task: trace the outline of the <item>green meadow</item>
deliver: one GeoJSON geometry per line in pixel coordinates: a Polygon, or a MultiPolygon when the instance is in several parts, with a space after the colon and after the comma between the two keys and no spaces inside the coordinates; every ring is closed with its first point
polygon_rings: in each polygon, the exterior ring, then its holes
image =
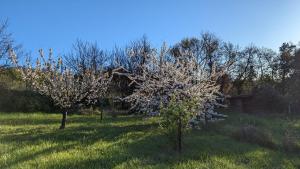
{"type": "Polygon", "coordinates": [[[168,137],[159,126],[159,118],[149,118],[133,116],[123,116],[113,117],[107,116],[101,121],[99,115],[70,115],[65,130],[58,129],[60,123],[61,115],[38,112],[34,113],[0,113],[0,168],[3,169],[52,168],[59,168],[63,169],[72,168],[98,168],[102,169],[111,168],[156,168],[158,169],[165,168],[232,169],[246,168],[253,169],[295,169],[300,168],[300,156],[299,152],[285,152],[282,143],[285,131],[293,131],[294,135],[298,136],[298,145],[300,142],[300,116],[287,117],[282,115],[253,115],[233,113],[228,113],[229,117],[226,121],[220,122],[216,124],[211,124],[209,129],[205,130],[189,130],[185,133],[183,147],[183,151],[180,155],[174,148],[168,137]],[[269,148],[253,143],[249,143],[237,140],[232,137],[232,133],[247,124],[253,125],[259,129],[270,134],[276,146],[273,148],[269,148]]]}

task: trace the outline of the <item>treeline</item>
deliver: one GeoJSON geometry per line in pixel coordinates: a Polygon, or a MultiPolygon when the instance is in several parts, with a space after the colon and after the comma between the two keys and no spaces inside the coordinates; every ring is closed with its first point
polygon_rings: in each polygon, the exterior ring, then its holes
{"type": "MultiPolygon", "coordinates": [[[[300,54],[298,46],[289,42],[285,42],[280,46],[278,51],[262,47],[258,47],[253,44],[245,47],[241,47],[235,44],[222,40],[211,33],[205,32],[200,37],[186,38],[177,43],[166,48],[166,44],[162,45],[161,49],[154,48],[145,36],[138,40],[131,42],[127,46],[122,48],[116,47],[110,51],[100,48],[96,43],[92,43],[79,40],[74,43],[71,51],[63,55],[63,61],[65,66],[75,72],[81,73],[89,70],[98,71],[108,71],[121,67],[130,73],[135,74],[141,74],[143,70],[140,69],[145,65],[149,63],[150,55],[154,52],[160,53],[163,50],[168,49],[167,54],[164,58],[165,61],[185,60],[186,59],[195,58],[197,63],[206,69],[208,72],[225,70],[227,72],[217,80],[221,88],[221,92],[228,96],[233,96],[248,95],[252,97],[250,106],[259,109],[261,107],[262,111],[279,112],[295,112],[299,111],[300,85],[300,54]],[[185,55],[181,56],[183,52],[185,55]]],[[[18,52],[18,45],[14,45],[11,35],[6,30],[6,23],[0,29],[0,57],[2,60],[8,56],[8,49],[12,48],[18,52]]],[[[118,93],[123,96],[128,94],[128,89],[124,81],[115,82],[120,86],[118,93]]],[[[2,62],[0,69],[6,69],[7,62],[2,62]]]]}
{"type": "MultiPolygon", "coordinates": [[[[230,42],[226,42],[220,39],[211,33],[207,32],[202,34],[199,38],[186,38],[169,48],[168,55],[163,59],[171,61],[177,58],[184,59],[189,59],[189,56],[195,56],[199,65],[203,66],[210,72],[216,68],[216,71],[225,70],[227,73],[217,80],[221,87],[221,92],[228,96],[233,96],[248,95],[252,97],[248,104],[253,109],[261,109],[261,111],[278,112],[295,112],[299,110],[299,83],[300,53],[298,47],[292,43],[288,42],[283,43],[277,51],[263,47],[258,47],[253,44],[245,47],[240,47],[230,42]],[[182,57],[180,53],[189,53],[189,55],[182,57]]],[[[65,64],[75,71],[83,71],[92,69],[100,71],[101,70],[109,71],[119,67],[123,67],[131,73],[137,74],[142,72],[141,67],[149,62],[149,55],[154,52],[158,53],[164,48],[164,44],[161,49],[154,48],[145,36],[140,39],[132,42],[127,46],[123,48],[115,48],[110,51],[106,51],[98,47],[96,43],[89,43],[78,40],[73,46],[73,50],[64,56],[65,64]]]]}

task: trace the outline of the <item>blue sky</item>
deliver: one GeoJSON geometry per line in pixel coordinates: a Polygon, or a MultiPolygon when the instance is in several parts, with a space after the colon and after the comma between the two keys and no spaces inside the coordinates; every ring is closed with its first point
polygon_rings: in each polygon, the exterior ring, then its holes
{"type": "Polygon", "coordinates": [[[185,37],[200,36],[201,32],[206,31],[212,32],[224,40],[239,44],[243,46],[253,43],[259,46],[263,46],[275,49],[283,42],[288,41],[296,42],[300,41],[300,0],[101,0],[1,0],[0,5],[0,20],[9,19],[9,31],[13,33],[15,40],[23,45],[24,49],[36,53],[39,48],[52,48],[59,54],[69,51],[73,43],[77,38],[89,41],[97,41],[100,46],[105,49],[112,49],[115,45],[122,46],[131,41],[139,38],[146,34],[153,45],[158,46],[165,40],[168,44],[173,44],[185,37]]]}

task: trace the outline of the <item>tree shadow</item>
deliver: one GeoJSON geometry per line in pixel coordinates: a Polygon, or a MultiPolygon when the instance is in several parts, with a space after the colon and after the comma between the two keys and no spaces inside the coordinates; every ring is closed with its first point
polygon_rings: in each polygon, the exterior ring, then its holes
{"type": "Polygon", "coordinates": [[[74,147],[76,145],[74,144],[70,144],[66,145],[62,145],[64,146],[59,145],[55,146],[52,146],[48,148],[43,149],[39,151],[37,151],[33,153],[28,153],[27,151],[27,154],[22,156],[16,156],[16,158],[11,160],[11,159],[8,160],[3,167],[10,168],[15,165],[18,164],[25,162],[29,160],[37,158],[37,157],[53,153],[55,152],[56,153],[60,152],[65,151],[74,147]]]}
{"type": "MultiPolygon", "coordinates": [[[[90,121],[90,125],[77,125],[82,122],[90,120],[94,117],[84,116],[86,117],[72,117],[72,122],[75,126],[71,125],[64,130],[54,129],[50,129],[49,132],[45,132],[45,130],[37,128],[26,129],[26,133],[21,133],[17,132],[9,134],[2,135],[0,138],[0,142],[6,144],[16,144],[20,143],[23,145],[30,145],[39,144],[46,141],[57,144],[57,146],[46,148],[42,150],[32,153],[28,152],[28,154],[24,155],[18,155],[15,159],[7,161],[3,167],[9,168],[13,166],[29,160],[37,158],[44,155],[50,154],[54,152],[67,151],[68,149],[72,149],[79,146],[84,148],[94,144],[95,142],[102,141],[111,142],[115,142],[121,139],[125,135],[130,132],[135,131],[147,131],[156,126],[152,124],[142,124],[119,126],[112,125],[111,123],[115,121],[118,122],[125,122],[132,121],[132,118],[112,119],[107,119],[101,123],[97,124],[90,121]],[[66,146],[65,143],[73,143],[66,146]]],[[[21,148],[16,146],[17,147],[8,151],[12,154],[21,148]]],[[[59,167],[64,164],[58,164],[59,167]]],[[[97,122],[97,118],[96,120],[93,122],[97,122]]]]}
{"type": "MultiPolygon", "coordinates": [[[[226,148],[222,147],[214,147],[213,143],[209,142],[204,138],[198,140],[200,145],[196,146],[193,146],[188,142],[185,143],[185,148],[182,154],[178,154],[172,147],[168,142],[167,138],[163,135],[158,134],[156,135],[150,135],[137,140],[131,143],[127,143],[124,151],[127,153],[121,153],[117,150],[113,151],[111,156],[99,156],[93,159],[84,160],[80,161],[63,163],[64,164],[59,164],[60,168],[100,168],[105,169],[114,168],[123,165],[133,167],[139,167],[137,166],[130,166],[131,161],[139,161],[138,166],[154,166],[161,165],[166,167],[171,168],[180,163],[185,163],[192,160],[199,161],[205,163],[210,161],[214,157],[228,157],[238,152],[240,156],[256,151],[257,147],[255,146],[250,146],[246,148],[242,149],[237,152],[230,151],[230,149],[235,149],[236,145],[232,144],[228,144],[226,148]]],[[[219,137],[214,139],[215,142],[228,142],[228,138],[224,137],[219,137]]],[[[249,159],[242,159],[234,163],[242,165],[247,165],[249,159]]],[[[271,158],[271,162],[275,162],[279,160],[271,155],[267,155],[263,158],[271,158]]],[[[59,165],[54,163],[50,165],[49,164],[48,168],[55,168],[59,165]]]]}
{"type": "MultiPolygon", "coordinates": [[[[47,132],[38,128],[28,129],[26,133],[22,134],[16,133],[7,134],[1,137],[0,141],[4,143],[15,142],[19,141],[31,143],[41,140],[50,140],[54,142],[61,143],[68,141],[79,141],[83,138],[89,143],[95,142],[99,140],[108,141],[114,141],[120,136],[133,131],[146,131],[156,126],[152,124],[146,124],[142,125],[140,124],[134,125],[118,126],[106,125],[110,122],[104,122],[106,123],[101,123],[97,125],[92,125],[73,126],[70,124],[66,129],[62,130],[57,129],[51,130],[47,132]]],[[[76,118],[72,120],[75,125],[75,121],[77,121],[76,124],[84,121],[91,118],[76,118]]]]}

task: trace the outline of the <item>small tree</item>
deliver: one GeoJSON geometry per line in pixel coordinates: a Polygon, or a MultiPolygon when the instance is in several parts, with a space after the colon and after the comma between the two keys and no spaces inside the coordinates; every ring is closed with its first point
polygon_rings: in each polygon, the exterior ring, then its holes
{"type": "Polygon", "coordinates": [[[193,54],[180,50],[182,58],[177,57],[168,61],[164,60],[164,56],[170,51],[164,46],[163,46],[160,54],[158,56],[156,51],[149,54],[150,59],[147,65],[143,65],[142,70],[142,75],[134,74],[130,77],[138,86],[134,93],[126,98],[129,101],[133,104],[133,108],[138,107],[140,111],[148,113],[155,112],[161,107],[160,113],[163,118],[163,123],[165,127],[172,129],[176,126],[177,130],[177,148],[180,153],[182,146],[182,129],[188,126],[187,120],[194,116],[211,111],[218,102],[219,87],[216,83],[215,77],[219,75],[215,71],[207,72],[203,67],[199,67],[193,54]]]}
{"type": "Polygon", "coordinates": [[[197,112],[196,105],[193,101],[185,101],[176,99],[176,98],[175,94],[171,99],[167,106],[162,106],[160,110],[160,111],[162,118],[161,126],[166,129],[171,139],[176,141],[176,148],[180,153],[182,149],[182,136],[183,132],[186,128],[189,121],[197,112]]]}
{"type": "MultiPolygon", "coordinates": [[[[32,67],[30,62],[28,59],[26,66],[22,67],[18,66],[23,78],[23,80],[32,84],[33,89],[43,95],[47,96],[53,100],[53,102],[63,110],[61,124],[60,129],[64,129],[66,124],[67,114],[71,109],[88,104],[93,104],[101,97],[105,94],[107,87],[107,80],[105,76],[101,71],[97,73],[90,70],[85,71],[84,73],[76,74],[69,69],[64,66],[61,57],[56,60],[52,59],[52,50],[50,50],[48,59],[45,58],[42,50],[40,50],[40,55],[36,63],[35,67],[32,67]]],[[[18,65],[18,61],[16,55],[13,51],[10,51],[10,55],[12,62],[16,65],[18,65]]]]}
{"type": "Polygon", "coordinates": [[[285,95],[287,91],[287,80],[292,72],[293,65],[293,61],[295,58],[296,47],[294,44],[290,43],[283,43],[281,47],[279,48],[280,52],[279,58],[278,69],[280,77],[281,85],[280,84],[281,92],[284,96],[285,95]]]}

